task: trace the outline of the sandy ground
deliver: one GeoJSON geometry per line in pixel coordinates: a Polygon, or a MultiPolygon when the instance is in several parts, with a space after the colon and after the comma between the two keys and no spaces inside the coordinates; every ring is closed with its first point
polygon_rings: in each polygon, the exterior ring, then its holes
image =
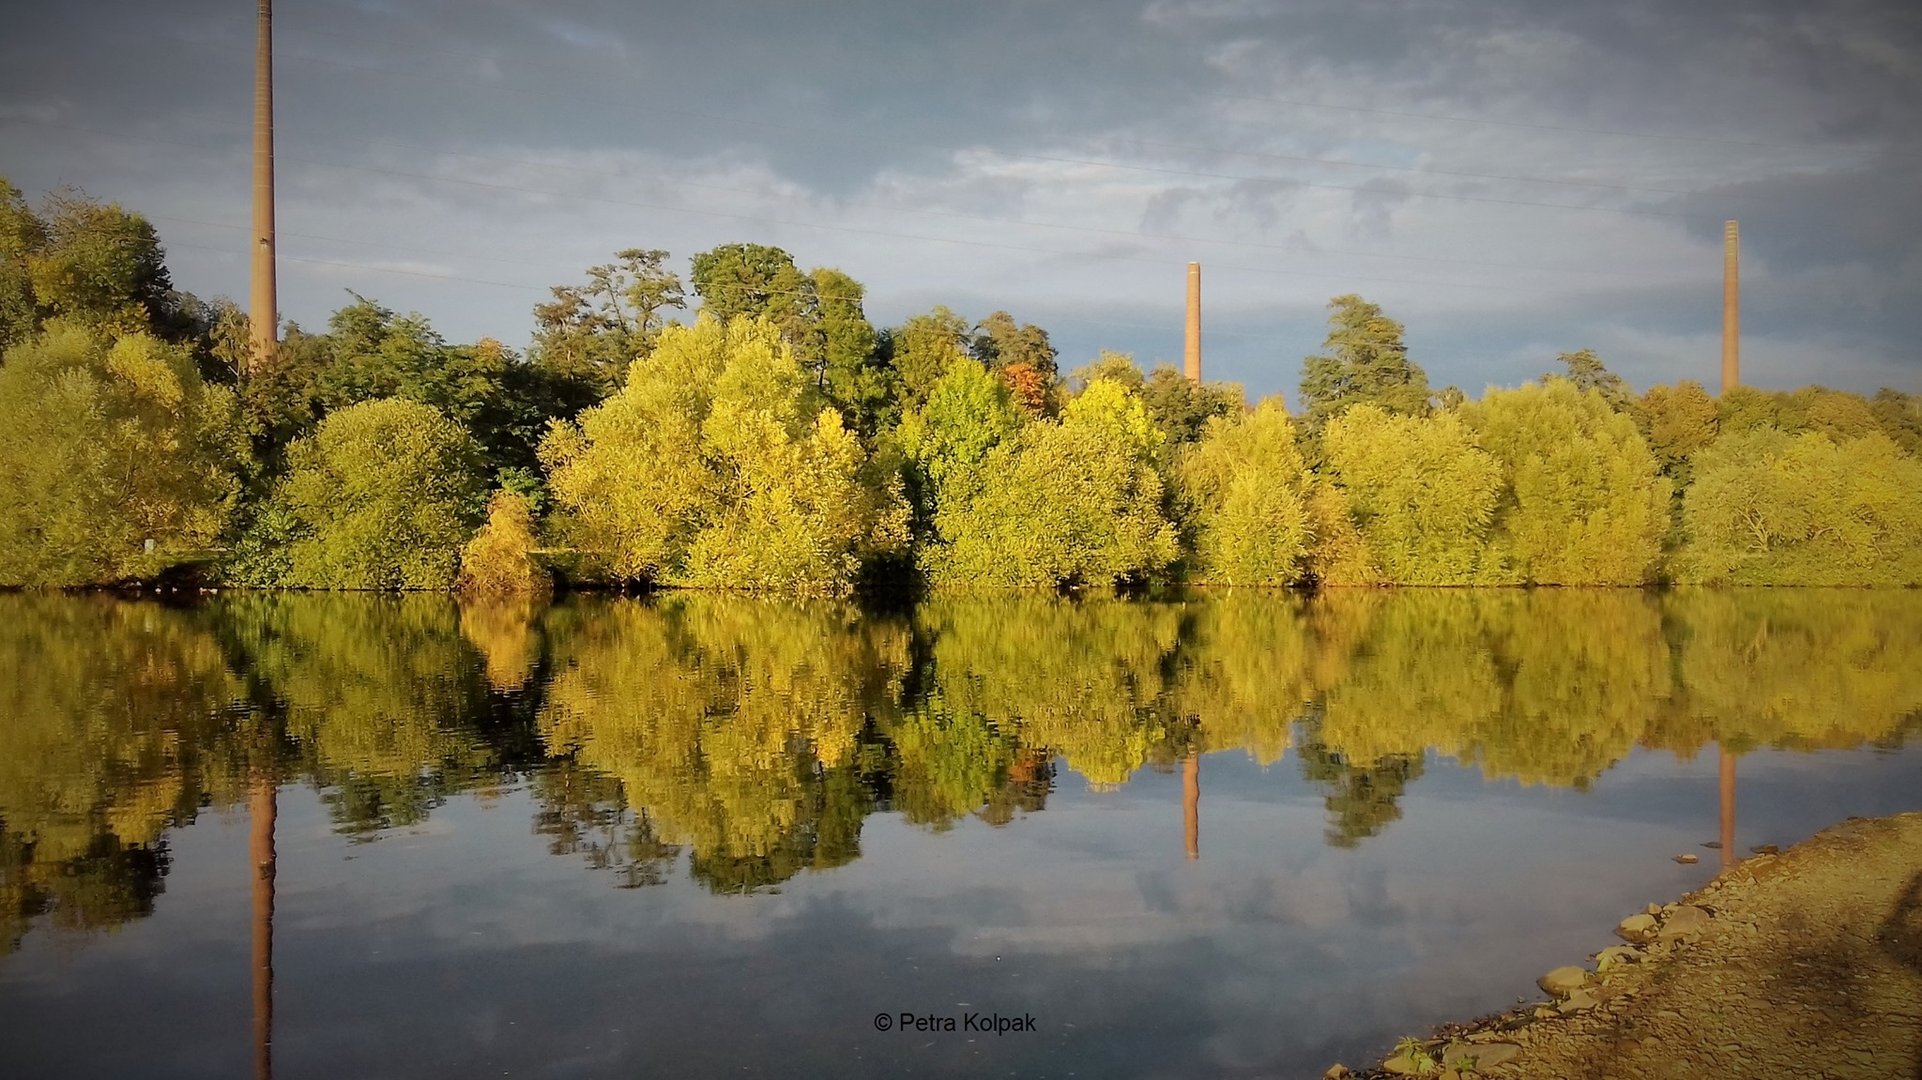
{"type": "Polygon", "coordinates": [[[1422,1050],[1422,1061],[1401,1054],[1363,1075],[1477,1076],[1577,1080],[1807,1077],[1831,1080],[1922,1080],[1922,812],[1842,823],[1780,854],[1748,858],[1681,902],[1647,914],[1654,927],[1617,931],[1636,943],[1606,950],[1600,960],[1560,974],[1567,983],[1549,1000],[1438,1033],[1422,1050]]]}

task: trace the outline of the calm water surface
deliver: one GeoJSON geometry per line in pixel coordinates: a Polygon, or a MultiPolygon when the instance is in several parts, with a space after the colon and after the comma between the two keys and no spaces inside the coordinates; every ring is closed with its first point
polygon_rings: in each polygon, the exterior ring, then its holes
{"type": "Polygon", "coordinates": [[[1545,970],[1599,949],[1622,914],[1697,886],[1754,844],[1788,844],[1842,818],[1921,808],[1922,630],[1917,593],[1402,591],[1303,598],[1237,593],[1167,603],[941,599],[899,614],[699,596],[463,606],[441,597],[232,595],[185,607],[93,597],[0,596],[0,1075],[26,1077],[1227,1076],[1315,1076],[1334,1059],[1358,1063],[1435,1022],[1503,1008],[1545,970]],[[1034,1032],[902,1031],[900,1013],[962,1021],[971,1013],[1033,1018],[1034,1032]]]}

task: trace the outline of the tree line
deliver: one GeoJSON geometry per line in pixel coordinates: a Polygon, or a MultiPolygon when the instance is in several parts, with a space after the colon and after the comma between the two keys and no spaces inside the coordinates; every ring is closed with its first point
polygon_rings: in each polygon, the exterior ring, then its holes
{"type": "Polygon", "coordinates": [[[1305,360],[1292,412],[1278,396],[1250,404],[1238,384],[1190,382],[1168,364],[1144,373],[1129,355],[1105,352],[1067,374],[1045,330],[1000,311],[973,322],[942,306],[889,328],[868,321],[862,284],[833,267],[804,270],[781,248],[732,243],[695,255],[684,283],[661,250],[627,248],[534,308],[533,340],[523,354],[491,339],[452,345],[426,321],[354,294],[319,333],[288,323],[272,357],[254,362],[240,309],[175,289],[153,226],[137,214],[64,190],[35,205],[0,179],[0,586],[75,586],[146,580],[187,565],[211,582],[263,587],[541,591],[554,581],[835,595],[869,583],[924,581],[939,589],[1129,587],[1177,581],[1234,585],[1635,585],[1658,582],[1918,586],[1922,572],[1922,394],[1738,388],[1716,397],[1691,380],[1635,392],[1591,350],[1568,352],[1538,381],[1469,398],[1454,386],[1436,390],[1406,349],[1402,325],[1358,295],[1334,298],[1323,350],[1305,360]]]}

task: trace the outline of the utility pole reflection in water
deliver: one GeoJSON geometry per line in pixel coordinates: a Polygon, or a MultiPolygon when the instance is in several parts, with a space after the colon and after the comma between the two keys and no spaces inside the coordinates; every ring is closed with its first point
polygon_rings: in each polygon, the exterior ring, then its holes
{"type": "Polygon", "coordinates": [[[272,1074],[271,1055],[273,1004],[272,948],[276,866],[275,831],[277,812],[277,784],[271,772],[256,771],[252,779],[250,795],[250,855],[254,873],[252,885],[253,1026],[255,1073],[257,1080],[270,1080],[272,1074]]]}
{"type": "Polygon", "coordinates": [[[1199,779],[1198,752],[1191,750],[1184,760],[1183,776],[1184,826],[1186,855],[1189,860],[1199,859],[1199,833],[1198,812],[1200,788],[1199,779]]]}

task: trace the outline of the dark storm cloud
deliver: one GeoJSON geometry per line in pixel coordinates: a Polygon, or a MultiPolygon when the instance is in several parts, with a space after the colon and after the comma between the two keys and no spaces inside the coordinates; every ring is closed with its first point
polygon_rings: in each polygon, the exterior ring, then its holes
{"type": "Polygon", "coordinates": [[[1922,187],[1915,183],[1913,171],[1922,165],[1922,158],[1884,156],[1871,167],[1838,171],[1790,173],[1715,187],[1677,200],[1691,233],[1705,240],[1720,240],[1731,207],[1751,238],[1744,248],[1784,268],[1804,269],[1859,265],[1887,271],[1914,264],[1922,251],[1915,226],[1922,221],[1922,187]]]}
{"type": "MultiPolygon", "coordinates": [[[[1742,218],[1755,356],[1843,347],[1834,381],[1857,388],[1915,371],[1922,199],[1908,178],[1922,161],[1922,7],[1890,3],[1544,3],[1528,0],[1355,4],[1346,0],[1006,0],[966,5],[862,0],[828,6],[734,0],[668,6],[599,0],[305,0],[277,12],[282,252],[312,258],[283,272],[283,307],[309,324],[321,320],[347,284],[429,312],[451,336],[526,339],[528,307],[548,285],[630,243],[690,252],[741,238],[787,245],[804,264],[837,263],[869,284],[871,313],[891,321],[934,299],[1009,310],[1051,326],[1072,367],[1103,345],[1165,356],[1178,321],[1180,264],[1210,262],[1211,370],[1263,392],[1291,386],[1330,294],[1357,290],[1382,301],[1435,347],[1438,383],[1508,378],[1519,351],[1621,335],[1649,378],[1714,332],[1721,220],[1742,218]]],[[[252,6],[230,0],[82,2],[21,6],[0,46],[0,170],[33,193],[68,180],[155,216],[186,288],[243,294],[244,261],[225,251],[245,215],[252,6]]]]}

